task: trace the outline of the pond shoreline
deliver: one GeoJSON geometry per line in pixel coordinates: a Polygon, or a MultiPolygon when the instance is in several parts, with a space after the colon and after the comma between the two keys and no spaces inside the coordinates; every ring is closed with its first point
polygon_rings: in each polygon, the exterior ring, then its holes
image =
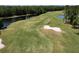
{"type": "MultiPolygon", "coordinates": [[[[2,27],[0,27],[0,31],[2,29],[6,29],[8,25],[9,25],[14,22],[22,20],[25,20],[31,17],[37,16],[39,15],[26,14],[28,15],[17,15],[9,17],[2,17],[0,18],[2,21],[2,27]]],[[[63,19],[64,17],[64,15],[60,15],[56,17],[59,18],[63,19]]]]}
{"type": "Polygon", "coordinates": [[[25,20],[31,17],[36,16],[38,15],[26,14],[28,15],[20,15],[8,17],[2,17],[0,18],[2,23],[0,27],[0,31],[2,29],[6,29],[8,25],[9,25],[14,22],[22,20],[25,20]]]}

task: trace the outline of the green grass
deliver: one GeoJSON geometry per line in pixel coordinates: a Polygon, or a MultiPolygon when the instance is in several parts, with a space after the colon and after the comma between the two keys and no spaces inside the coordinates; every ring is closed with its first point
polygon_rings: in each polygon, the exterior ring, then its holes
{"type": "Polygon", "coordinates": [[[57,11],[55,12],[48,12],[39,16],[33,17],[29,19],[15,22],[8,26],[8,28],[4,30],[2,30],[2,33],[1,38],[3,39],[3,43],[7,46],[6,47],[0,50],[0,52],[79,52],[79,35],[75,34],[78,33],[79,30],[73,29],[72,30],[72,26],[68,24],[64,24],[62,19],[57,18],[58,15],[62,15],[64,13],[61,11],[57,11]],[[66,32],[64,33],[59,33],[49,30],[44,30],[43,27],[45,25],[47,25],[59,27],[64,31],[66,32]]]}

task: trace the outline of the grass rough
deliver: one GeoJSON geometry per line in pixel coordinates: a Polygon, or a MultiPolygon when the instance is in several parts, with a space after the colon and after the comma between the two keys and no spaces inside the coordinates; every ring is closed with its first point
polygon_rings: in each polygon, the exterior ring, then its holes
{"type": "Polygon", "coordinates": [[[3,43],[7,46],[6,47],[0,50],[0,52],[10,52],[8,53],[14,52],[12,53],[17,52],[23,52],[21,53],[26,52],[37,52],[35,53],[40,52],[40,53],[43,52],[79,52],[79,35],[77,34],[79,31],[79,30],[75,29],[72,29],[71,25],[67,24],[65,24],[63,23],[63,19],[58,18],[57,16],[62,15],[63,15],[63,11],[56,11],[54,12],[48,12],[44,14],[34,17],[33,17],[29,19],[15,22],[8,26],[8,28],[4,30],[2,30],[2,33],[1,38],[3,39],[3,43]],[[65,30],[65,33],[59,33],[49,30],[44,30],[43,27],[45,25],[49,25],[53,27],[57,27],[61,28],[64,32],[65,30]]]}

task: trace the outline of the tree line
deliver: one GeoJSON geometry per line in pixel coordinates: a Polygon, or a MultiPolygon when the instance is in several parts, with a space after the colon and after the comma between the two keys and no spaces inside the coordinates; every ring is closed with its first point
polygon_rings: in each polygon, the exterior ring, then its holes
{"type": "Polygon", "coordinates": [[[62,6],[0,6],[0,17],[4,17],[16,15],[21,15],[30,14],[37,15],[50,11],[54,11],[63,10],[65,8],[62,6]]]}
{"type": "Polygon", "coordinates": [[[72,6],[66,5],[64,9],[65,22],[65,23],[69,23],[70,24],[74,27],[79,27],[79,6],[78,5],[72,6]]]}

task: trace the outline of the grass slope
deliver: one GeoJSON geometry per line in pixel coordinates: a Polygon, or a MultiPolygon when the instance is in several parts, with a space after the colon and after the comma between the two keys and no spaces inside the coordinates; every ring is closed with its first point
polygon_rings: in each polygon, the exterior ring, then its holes
{"type": "Polygon", "coordinates": [[[13,23],[9,26],[8,27],[6,30],[2,30],[2,34],[1,37],[3,38],[3,42],[6,46],[6,47],[0,50],[0,52],[79,52],[79,35],[77,34],[78,32],[78,30],[74,29],[73,30],[71,26],[72,25],[64,24],[62,19],[57,18],[58,15],[60,15],[64,14],[60,11],[55,11],[57,12],[50,12],[43,14],[39,16],[33,17],[27,20],[24,20],[13,23]],[[59,27],[64,31],[66,32],[64,33],[59,33],[49,30],[44,30],[42,27],[45,25],[47,25],[59,27]]]}

